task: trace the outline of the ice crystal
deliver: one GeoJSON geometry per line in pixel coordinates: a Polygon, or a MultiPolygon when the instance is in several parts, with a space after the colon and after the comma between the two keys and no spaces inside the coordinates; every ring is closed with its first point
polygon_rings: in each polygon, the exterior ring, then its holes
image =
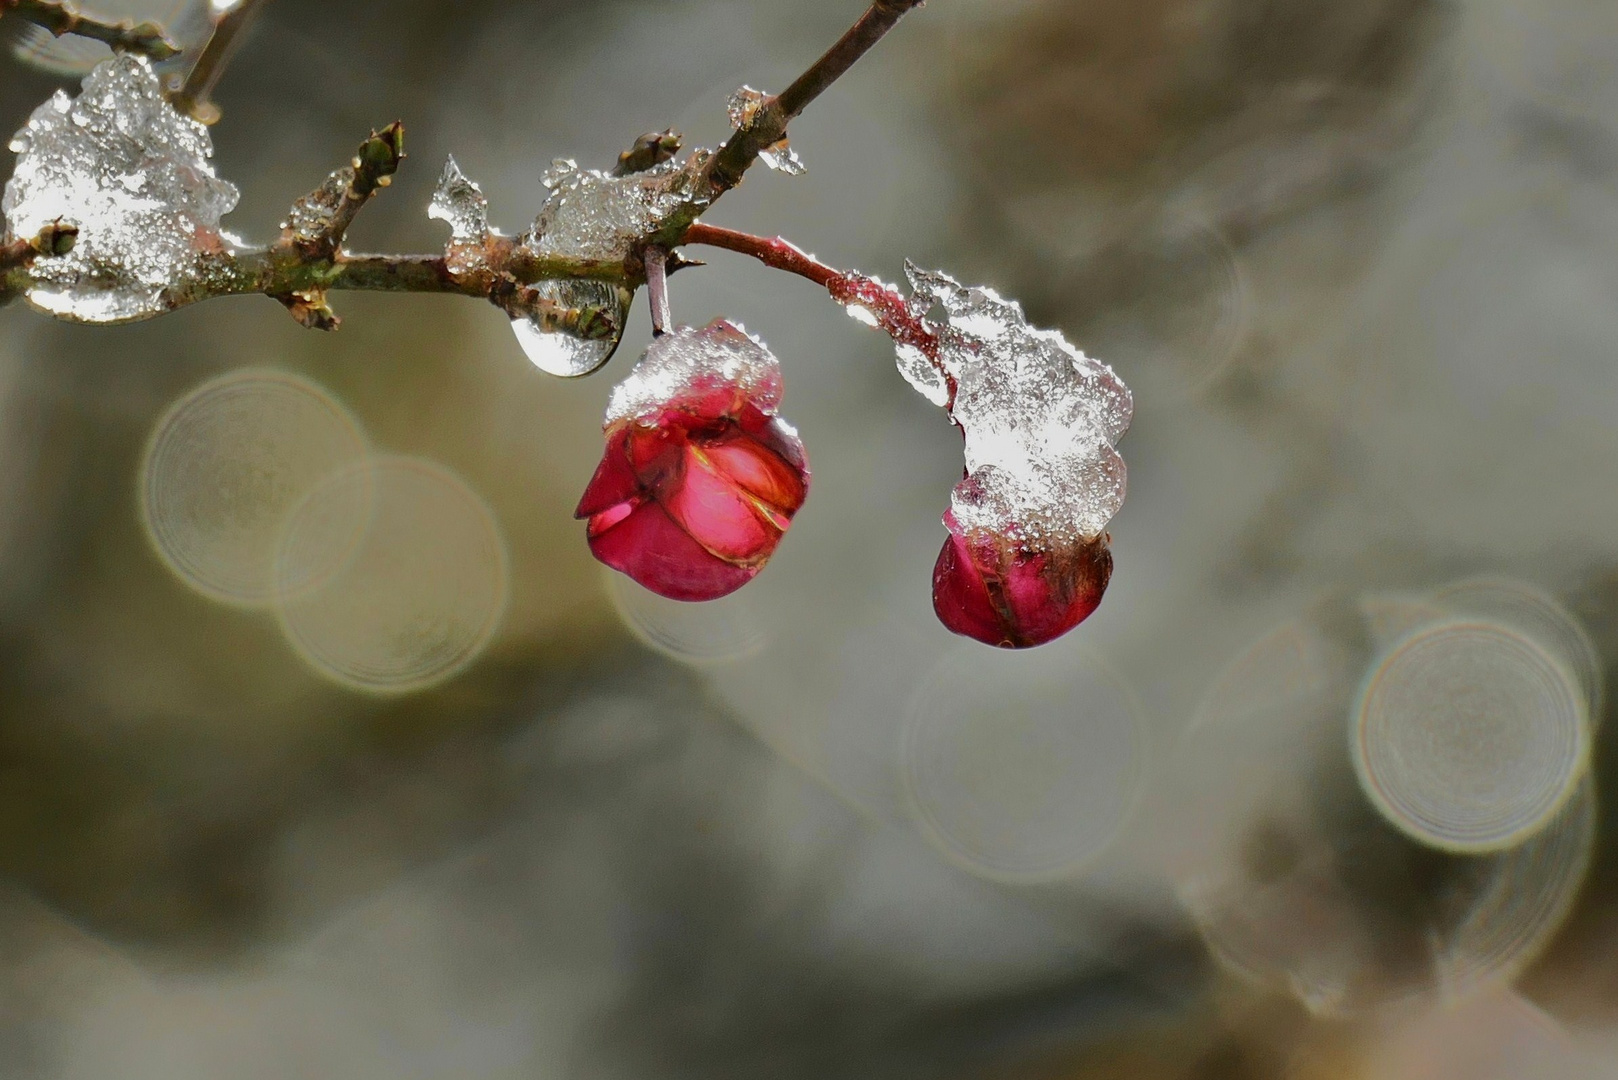
{"type": "Polygon", "coordinates": [[[480,187],[466,176],[451,155],[447,160],[429,207],[428,216],[432,219],[446,222],[451,227],[452,243],[482,243],[489,233],[488,202],[480,187]]]}
{"type": "Polygon", "coordinates": [[[535,366],[549,374],[569,378],[587,375],[598,369],[607,361],[618,346],[629,311],[629,292],[607,282],[585,279],[537,281],[532,288],[542,298],[568,308],[597,308],[605,310],[614,317],[617,330],[612,337],[601,339],[586,339],[565,331],[547,329],[531,318],[524,317],[513,319],[513,330],[526,356],[535,366]]]}
{"type": "Polygon", "coordinates": [[[674,160],[623,177],[580,168],[574,161],[559,159],[547,173],[544,182],[551,192],[523,243],[534,254],[618,263],[669,223],[684,208],[701,205],[693,170],[674,160]]]}
{"type": "Polygon", "coordinates": [[[449,156],[428,209],[428,217],[446,222],[451,228],[451,238],[446,248],[446,261],[451,274],[460,275],[484,269],[487,264],[486,243],[490,235],[487,199],[477,184],[465,176],[454,158],[449,156]]]}
{"type": "MultiPolygon", "coordinates": [[[[769,94],[745,85],[733,92],[727,103],[727,114],[732,125],[737,128],[745,127],[769,99],[769,94]]],[[[770,168],[791,176],[802,175],[807,169],[785,136],[784,137],[760,151],[759,158],[770,168]]]]}
{"type": "Polygon", "coordinates": [[[627,378],[613,389],[606,414],[606,426],[629,421],[653,421],[671,409],[697,411],[715,393],[730,400],[745,399],[767,416],[778,407],[783,392],[780,362],[760,340],[725,319],[716,319],[700,330],[682,326],[655,339],[627,378]]]}
{"type": "Polygon", "coordinates": [[[155,316],[183,302],[185,291],[205,276],[209,254],[223,249],[219,220],[236,205],[238,189],[217,177],[211,164],[212,144],[207,128],[173,109],[164,99],[158,77],[144,58],[122,53],[102,62],[85,78],[77,99],[59,91],[37,110],[9,146],[19,157],[0,204],[10,237],[31,237],[58,218],[79,226],[78,244],[68,256],[37,261],[27,298],[50,314],[83,322],[111,323],[155,316]]]}
{"type": "Polygon", "coordinates": [[[1084,355],[1058,333],[1029,327],[1019,305],[986,288],[966,288],[947,275],[907,266],[914,314],[939,306],[947,319],[938,328],[938,367],[914,348],[900,351],[899,369],[930,401],[948,401],[945,373],[956,384],[951,413],[964,432],[967,477],[953,490],[952,509],[962,528],[1014,537],[1035,549],[1096,538],[1124,502],[1126,465],[1113,447],[1130,425],[1132,394],[1110,367],[1084,355]]]}

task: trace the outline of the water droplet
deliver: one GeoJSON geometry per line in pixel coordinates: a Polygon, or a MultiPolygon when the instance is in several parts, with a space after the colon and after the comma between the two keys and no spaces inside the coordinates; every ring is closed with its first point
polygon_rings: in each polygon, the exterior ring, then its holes
{"type": "Polygon", "coordinates": [[[268,370],[235,371],[204,383],[170,406],[154,427],[139,469],[139,498],[143,524],[159,556],[180,579],[210,598],[247,607],[268,605],[288,591],[299,592],[318,584],[339,567],[364,527],[367,504],[363,499],[349,504],[329,526],[331,542],[288,574],[277,576],[276,553],[289,514],[323,479],[367,456],[366,440],[356,420],[322,388],[298,376],[268,370]]]}
{"type": "Polygon", "coordinates": [[[605,309],[615,317],[615,332],[610,338],[586,339],[567,331],[546,329],[530,318],[515,318],[512,324],[518,343],[530,361],[541,370],[554,376],[570,378],[588,375],[602,367],[616,351],[629,316],[629,292],[609,283],[580,279],[541,281],[532,286],[539,296],[564,307],[605,309]]]}
{"type": "Polygon", "coordinates": [[[1370,676],[1358,712],[1353,760],[1367,795],[1391,824],[1423,843],[1464,853],[1498,850],[1517,845],[1552,819],[1585,771],[1588,744],[1583,695],[1566,670],[1533,641],[1498,623],[1453,621],[1418,630],[1393,649],[1370,676]]]}
{"type": "Polygon", "coordinates": [[[976,874],[999,880],[1036,883],[1071,876],[1099,857],[1123,829],[1139,794],[1147,753],[1139,707],[1127,685],[1104,662],[1068,644],[1022,653],[989,652],[971,647],[952,651],[922,681],[910,702],[900,748],[900,771],[911,814],[927,838],[951,858],[976,874]]]}
{"type": "Polygon", "coordinates": [[[329,542],[331,520],[342,515],[342,506],[368,495],[373,507],[369,526],[347,563],[323,587],[280,605],[281,624],[290,642],[318,672],[347,687],[379,694],[418,690],[443,681],[468,666],[491,641],[508,599],[508,561],[503,537],[489,508],[458,478],[433,462],[401,457],[385,457],[334,474],[312,492],[295,511],[283,542],[279,565],[294,572],[308,561],[307,549],[322,550],[329,542]]]}
{"type": "Polygon", "coordinates": [[[755,612],[751,594],[745,589],[716,600],[694,603],[670,600],[642,587],[623,574],[609,571],[604,576],[613,605],[626,626],[646,645],[674,659],[699,666],[732,662],[758,653],[767,642],[764,627],[755,612]]]}

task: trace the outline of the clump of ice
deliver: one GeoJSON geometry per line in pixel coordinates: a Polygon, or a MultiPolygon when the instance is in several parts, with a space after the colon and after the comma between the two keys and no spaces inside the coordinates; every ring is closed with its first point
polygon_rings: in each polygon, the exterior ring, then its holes
{"type": "Polygon", "coordinates": [[[454,158],[449,156],[429,206],[428,217],[445,222],[450,225],[453,244],[480,243],[486,239],[490,231],[487,199],[479,186],[465,175],[454,158]]]}
{"type": "Polygon", "coordinates": [[[656,234],[684,209],[700,203],[692,171],[674,160],[623,177],[581,168],[572,159],[557,160],[543,178],[550,192],[523,244],[536,255],[551,255],[606,262],[620,262],[650,237],[656,234]]]}
{"type": "Polygon", "coordinates": [[[938,306],[947,320],[938,326],[938,365],[912,346],[899,356],[899,368],[906,378],[934,403],[948,402],[948,379],[956,385],[951,415],[964,431],[967,477],[953,490],[952,507],[956,519],[968,532],[980,530],[1017,539],[1035,549],[1097,538],[1124,502],[1126,466],[1113,446],[1128,429],[1134,404],[1129,389],[1109,366],[1087,357],[1056,332],[1030,327],[1017,303],[1003,299],[990,288],[967,288],[946,274],[906,266],[913,293],[910,310],[919,316],[938,306]]]}
{"type": "Polygon", "coordinates": [[[213,149],[207,127],[177,112],[164,99],[158,77],[144,58],[121,53],[102,62],[85,79],[77,99],[59,91],[37,110],[9,146],[19,157],[0,204],[10,238],[30,238],[57,218],[79,226],[78,242],[69,255],[36,261],[27,299],[53,315],[82,322],[109,323],[148,318],[174,308],[205,273],[207,256],[225,247],[218,223],[238,202],[237,188],[216,176],[211,161],[213,149]]]}
{"type": "MultiPolygon", "coordinates": [[[[733,92],[727,102],[727,114],[732,125],[738,129],[745,126],[769,99],[770,94],[745,85],[733,92]]],[[[784,137],[760,152],[759,157],[767,167],[790,176],[801,175],[806,172],[806,167],[791,145],[788,138],[784,137]]]]}
{"type": "Polygon", "coordinates": [[[610,427],[622,422],[655,420],[670,408],[695,407],[709,397],[745,398],[766,415],[772,414],[782,399],[782,378],[780,362],[759,339],[747,333],[743,328],[720,317],[700,330],[682,326],[654,339],[627,378],[613,389],[607,410],[605,426],[610,427]]]}
{"type": "Polygon", "coordinates": [[[446,262],[451,273],[459,275],[483,269],[487,264],[486,245],[490,231],[487,199],[480,187],[463,173],[454,158],[449,156],[428,208],[429,218],[447,223],[451,230],[451,238],[446,248],[446,262]]]}

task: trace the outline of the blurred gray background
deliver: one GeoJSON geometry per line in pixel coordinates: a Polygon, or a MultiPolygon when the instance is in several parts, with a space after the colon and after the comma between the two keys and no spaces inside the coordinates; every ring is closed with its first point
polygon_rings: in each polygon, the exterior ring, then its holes
{"type": "MultiPolygon", "coordinates": [[[[1548,597],[1592,647],[1599,681],[1618,649],[1618,6],[1596,0],[931,0],[792,126],[807,176],[754,173],[707,220],[792,240],[829,262],[897,280],[906,257],[997,288],[1117,370],[1136,391],[1128,502],[1111,527],[1117,572],[1099,613],[1032,659],[956,640],[933,620],[928,586],[960,440],[894,372],[890,348],[805,283],[717,250],[672,282],[676,317],[695,326],[723,314],[762,336],[786,365],[784,415],[801,430],[815,473],[809,502],[759,581],[713,610],[669,611],[600,573],[570,512],[598,458],[605,396],[650,337],[643,306],[610,368],[570,383],[535,372],[497,311],[463,298],[336,295],[340,333],[308,333],[265,298],[222,299],[133,327],[69,327],[14,304],[0,312],[0,1077],[1263,1077],[1604,1075],[1600,1048],[1618,1014],[1618,853],[1600,795],[1616,760],[1591,714],[1594,829],[1572,871],[1527,859],[1512,882],[1565,874],[1568,903],[1468,993],[1323,1009],[1289,967],[1333,937],[1317,927],[1269,973],[1239,970],[1198,911],[1175,851],[1201,820],[1185,775],[1225,767],[1180,749],[1233,659],[1322,603],[1372,623],[1367,597],[1413,598],[1481,573],[1548,597]],[[289,647],[274,616],[224,607],[186,588],[153,552],[136,505],[143,446],[168,405],[208,378],[250,365],[300,374],[346,405],[378,448],[440,462],[487,502],[510,554],[510,596],[496,636],[469,669],[419,694],[371,697],[325,680],[289,647]]],[[[517,233],[544,200],[538,176],[555,156],[604,167],[641,132],[673,125],[695,146],[724,138],[726,95],[741,83],[778,90],[858,15],[860,3],[542,0],[489,4],[274,0],[220,86],[216,165],[243,193],[226,228],[257,241],[373,127],[402,118],[410,160],[350,234],[357,250],[434,251],[445,234],[424,210],[447,153],[488,193],[494,223],[517,233]]],[[[1340,901],[1370,926],[1356,963],[1427,948],[1483,864],[1416,844],[1366,810],[1352,781],[1322,794],[1340,901]]],[[[14,131],[68,77],[0,58],[0,121],[14,131]]],[[[1306,752],[1282,748],[1257,784],[1281,783],[1306,752]]],[[[1310,895],[1277,915],[1315,928],[1310,895]]],[[[1376,630],[1347,634],[1374,655],[1376,630]]]]}

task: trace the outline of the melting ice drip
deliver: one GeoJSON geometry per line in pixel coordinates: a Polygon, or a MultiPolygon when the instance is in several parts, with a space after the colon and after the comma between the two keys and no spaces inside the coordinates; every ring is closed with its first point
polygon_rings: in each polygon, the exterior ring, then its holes
{"type": "Polygon", "coordinates": [[[36,261],[28,300],[55,316],[83,322],[112,323],[151,317],[172,309],[207,272],[207,254],[224,249],[219,219],[237,205],[238,189],[217,177],[211,163],[213,148],[207,128],[173,109],[164,98],[158,77],[144,58],[122,53],[102,62],[85,79],[77,99],[59,91],[36,111],[9,145],[19,156],[1,204],[10,238],[30,238],[58,218],[79,226],[78,243],[69,255],[36,261]]]}

